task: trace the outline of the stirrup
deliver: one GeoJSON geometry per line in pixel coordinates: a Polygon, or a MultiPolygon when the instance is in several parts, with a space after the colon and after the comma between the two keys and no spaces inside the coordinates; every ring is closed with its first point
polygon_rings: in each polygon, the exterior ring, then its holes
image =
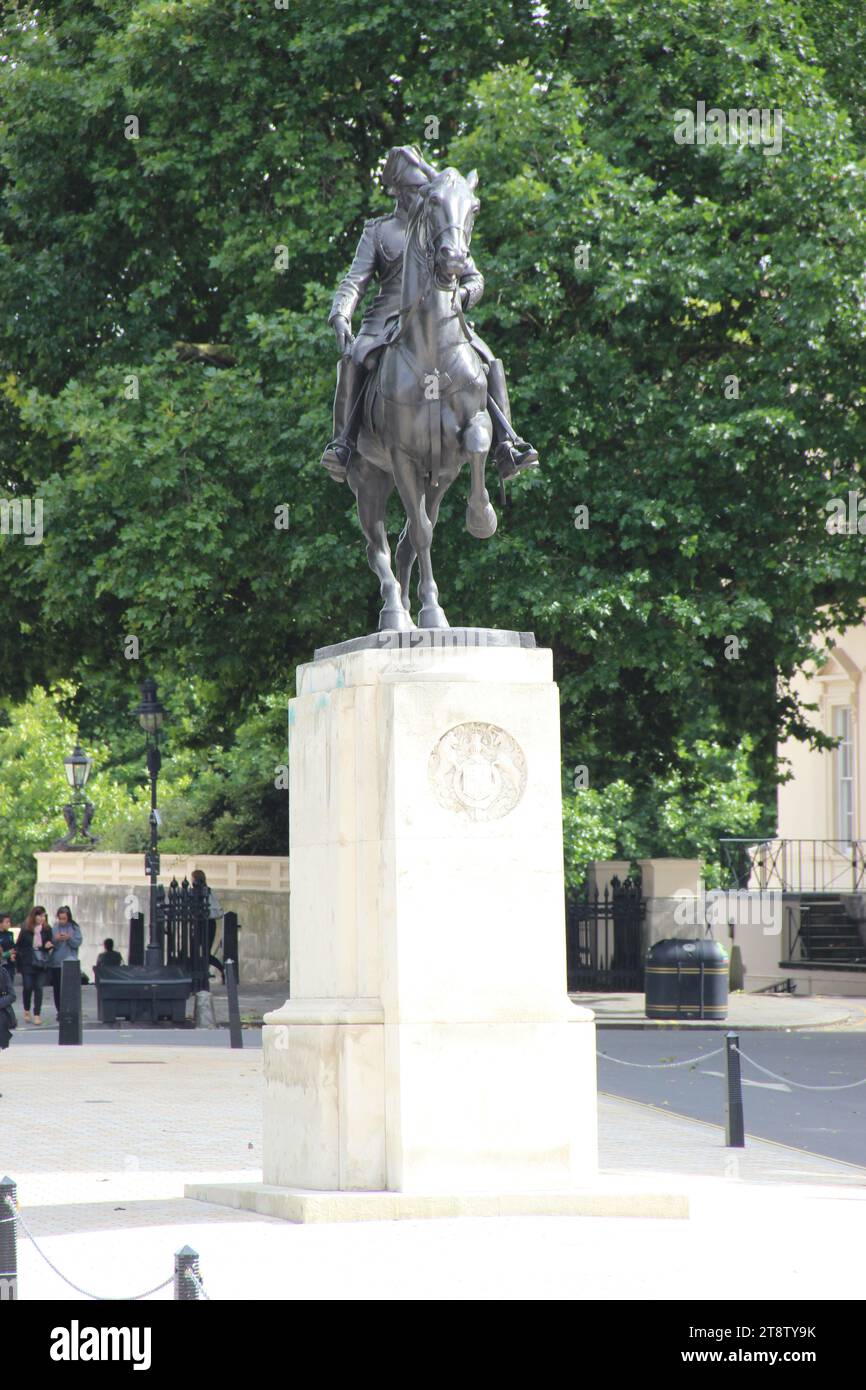
{"type": "Polygon", "coordinates": [[[509,479],[525,468],[538,466],[538,453],[530,444],[516,436],[513,440],[504,440],[497,448],[494,455],[494,463],[498,470],[503,481],[509,479]]]}
{"type": "Polygon", "coordinates": [[[335,481],[340,482],[346,481],[348,465],[353,453],[353,446],[342,440],[335,440],[328,445],[322,455],[321,464],[335,481]]]}

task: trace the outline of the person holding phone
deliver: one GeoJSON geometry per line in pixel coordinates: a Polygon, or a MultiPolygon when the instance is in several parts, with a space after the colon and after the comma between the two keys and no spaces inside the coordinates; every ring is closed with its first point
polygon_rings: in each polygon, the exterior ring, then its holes
{"type": "Polygon", "coordinates": [[[62,964],[67,960],[78,961],[78,952],[83,939],[81,929],[72,917],[71,909],[67,906],[62,906],[57,911],[52,934],[51,981],[56,1013],[59,1019],[60,1008],[62,964]]]}

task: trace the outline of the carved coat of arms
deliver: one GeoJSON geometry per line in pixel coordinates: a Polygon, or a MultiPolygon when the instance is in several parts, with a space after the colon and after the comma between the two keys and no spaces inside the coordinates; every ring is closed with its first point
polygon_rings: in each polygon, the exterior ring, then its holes
{"type": "Polygon", "coordinates": [[[489,723],[469,722],[454,727],[441,737],[430,756],[428,771],[431,787],[442,808],[465,816],[476,822],[497,819],[506,815],[517,805],[525,789],[527,777],[526,757],[516,740],[502,728],[489,723]]]}

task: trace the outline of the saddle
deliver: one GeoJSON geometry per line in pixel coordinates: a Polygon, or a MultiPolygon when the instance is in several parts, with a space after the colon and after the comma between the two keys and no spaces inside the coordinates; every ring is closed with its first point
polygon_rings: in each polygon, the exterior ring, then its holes
{"type": "MultiPolygon", "coordinates": [[[[368,360],[373,359],[363,393],[361,406],[362,422],[358,434],[357,451],[377,467],[390,470],[392,462],[389,449],[376,437],[373,415],[378,395],[384,401],[379,382],[382,363],[386,349],[401,351],[400,339],[402,335],[401,322],[396,318],[387,328],[381,345],[370,353],[368,360]]],[[[405,360],[428,405],[430,476],[432,486],[437,486],[441,465],[442,441],[442,400],[462,383],[454,380],[447,372],[418,373],[414,363],[404,355],[405,360]],[[436,391],[430,389],[435,379],[436,391]]],[[[479,373],[484,374],[483,356],[475,349],[467,330],[466,343],[473,348],[479,373]]],[[[411,402],[391,401],[392,404],[418,406],[414,396],[411,402]]]]}

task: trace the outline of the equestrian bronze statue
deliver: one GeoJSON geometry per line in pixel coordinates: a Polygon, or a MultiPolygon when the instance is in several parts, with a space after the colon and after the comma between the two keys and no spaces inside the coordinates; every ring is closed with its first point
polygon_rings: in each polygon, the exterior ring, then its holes
{"type": "Polygon", "coordinates": [[[383,605],[379,618],[379,631],[413,629],[408,585],[415,560],[420,564],[418,626],[429,629],[448,628],[431,567],[431,541],[442,499],[466,462],[471,469],[466,525],[473,537],[491,537],[498,523],[484,481],[489,450],[502,480],[538,463],[538,453],[513,430],[503,365],[464,318],[483,293],[483,280],[469,253],[472,229],[479,208],[474,171],[465,178],[453,167],[436,172],[413,147],[400,147],[389,152],[382,180],[397,199],[393,214],[366,223],[351,269],[335,294],[330,316],[341,355],[334,409],[334,436],[321,461],[336,482],[347,481],[355,495],[370,566],[379,580],[383,605]],[[393,571],[385,521],[387,503],[395,485],[408,517],[396,547],[396,578],[393,571]],[[358,303],[374,279],[379,293],[365,312],[357,338],[352,338],[351,318],[358,303]]]}

